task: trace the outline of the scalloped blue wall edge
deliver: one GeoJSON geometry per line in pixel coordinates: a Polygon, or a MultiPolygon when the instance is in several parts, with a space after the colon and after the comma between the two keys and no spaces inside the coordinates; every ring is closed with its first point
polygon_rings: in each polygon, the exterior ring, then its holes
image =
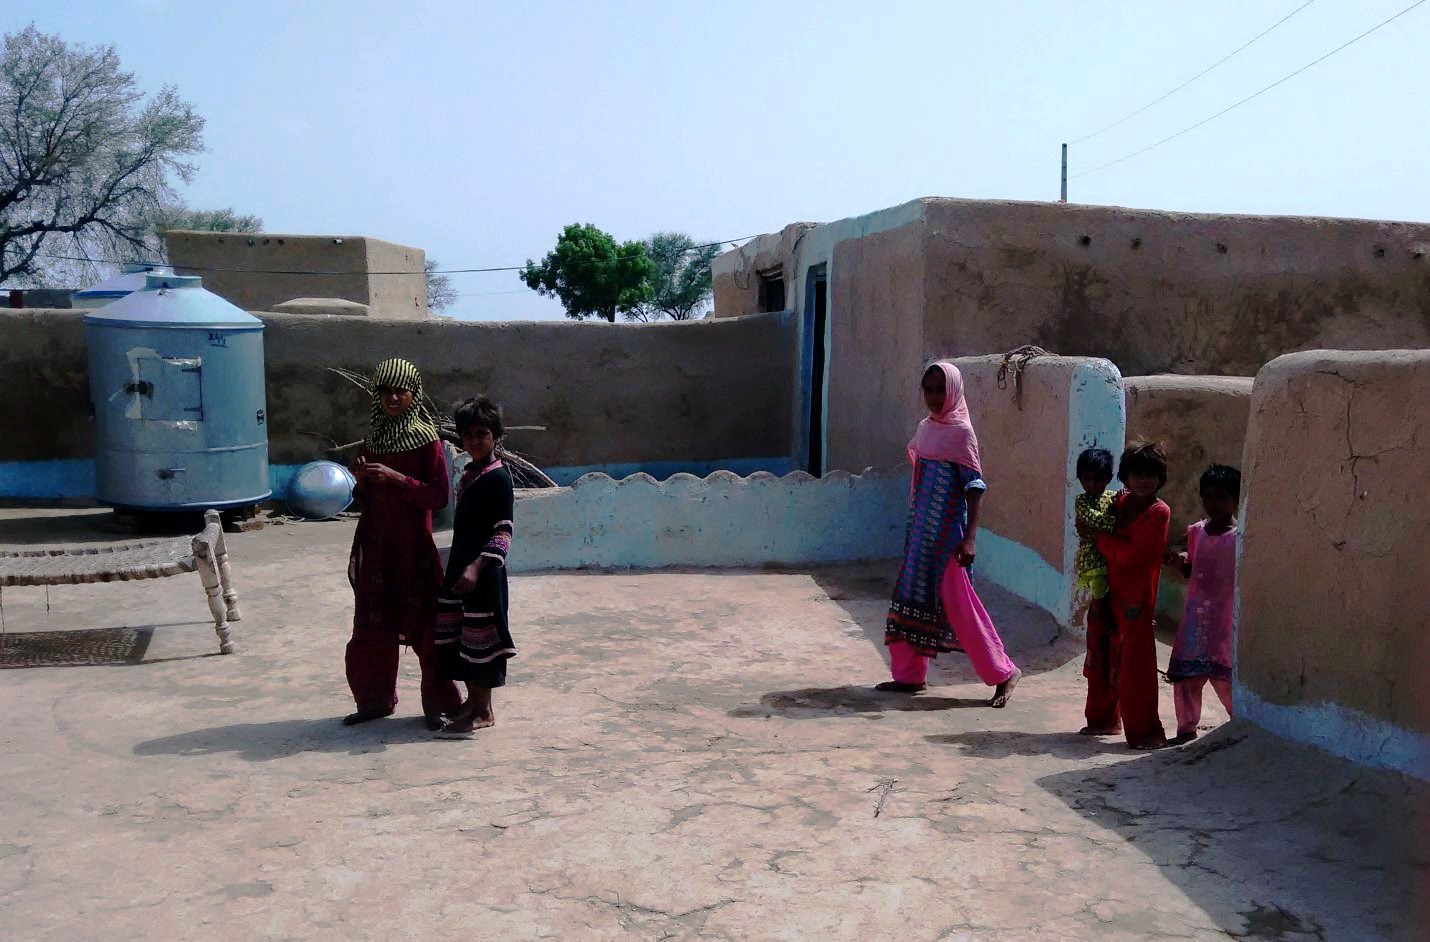
{"type": "MultiPolygon", "coordinates": [[[[802,471],[788,471],[788,459],[749,459],[722,464],[766,466],[743,475],[724,468],[699,475],[674,470],[662,481],[647,470],[618,477],[587,470],[562,489],[523,491],[519,534],[511,562],[514,571],[687,567],[720,568],[824,564],[894,558],[901,553],[907,512],[908,470],[868,471],[860,475],[837,470],[817,479],[802,471]],[[770,467],[787,469],[779,476],[770,467]]],[[[981,535],[977,574],[1058,616],[1067,581],[1034,551],[985,529],[981,535]]],[[[43,499],[84,499],[94,495],[94,461],[80,460],[0,463],[0,497],[43,499]]],[[[276,499],[282,499],[300,465],[270,465],[270,483],[276,499]]],[[[653,470],[664,475],[671,469],[657,465],[653,470]]]]}
{"type": "MultiPolygon", "coordinates": [[[[830,564],[894,558],[902,553],[907,515],[909,469],[834,471],[818,479],[800,470],[779,476],[764,471],[745,477],[723,470],[701,477],[679,473],[664,482],[642,472],[619,480],[600,472],[582,476],[571,487],[521,492],[517,509],[517,533],[509,562],[514,572],[584,569],[741,568],[830,564]]],[[[1055,614],[1067,591],[1067,579],[1032,550],[984,529],[981,533],[976,574],[1055,614]]]]}
{"type": "MultiPolygon", "coordinates": [[[[95,497],[95,464],[92,458],[24,462],[0,462],[0,498],[23,499],[82,499],[95,497]]],[[[787,456],[727,459],[723,461],[626,463],[545,469],[557,484],[568,485],[589,473],[605,473],[617,479],[644,472],[662,480],[680,473],[691,473],[704,476],[724,469],[744,476],[764,472],[784,475],[792,470],[792,461],[787,456]]],[[[285,499],[290,482],[303,465],[295,464],[270,464],[269,480],[275,501],[285,499]]]]}
{"type": "Polygon", "coordinates": [[[764,565],[828,563],[894,557],[901,551],[908,489],[908,472],[833,473],[818,479],[799,471],[780,476],[762,471],[744,477],[725,469],[702,477],[680,472],[662,482],[643,472],[617,480],[603,473],[586,474],[564,489],[522,491],[517,509],[518,529],[510,562],[514,570],[758,567],[764,565]]]}

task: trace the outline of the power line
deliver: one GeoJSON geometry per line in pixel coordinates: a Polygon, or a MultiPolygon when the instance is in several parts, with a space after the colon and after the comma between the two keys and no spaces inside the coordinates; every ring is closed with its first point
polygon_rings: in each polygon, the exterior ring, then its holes
{"type": "Polygon", "coordinates": [[[1222,116],[1307,70],[1382,28],[1428,1],[1416,0],[1416,2],[1378,24],[1300,68],[1244,98],[1198,122],[1152,144],[1112,161],[1073,175],[1073,179],[1101,171],[1141,155],[1163,145],[1222,116]]]}
{"type": "Polygon", "coordinates": [[[521,294],[528,294],[531,289],[516,289],[508,291],[482,292],[471,292],[457,293],[455,297],[488,297],[521,294]]]}
{"type": "MultiPolygon", "coordinates": [[[[436,270],[429,272],[403,271],[361,271],[281,270],[242,268],[227,268],[181,265],[177,267],[192,271],[252,274],[344,276],[351,275],[366,276],[377,275],[406,276],[436,274],[492,273],[524,270],[527,265],[449,269],[436,270]]],[[[131,259],[94,258],[38,253],[36,257],[59,260],[114,264],[125,264],[135,261],[131,259]]],[[[759,237],[753,235],[690,246],[679,254],[686,254],[699,250],[744,242],[759,237]]],[[[615,262],[641,257],[638,255],[629,255],[597,260],[599,262],[615,262]]]]}
{"type": "Polygon", "coordinates": [[[1247,48],[1311,5],[1315,0],[1307,0],[1303,4],[1225,56],[1166,93],[1134,111],[1117,120],[1082,137],[1070,142],[1070,146],[1081,143],[1099,135],[1137,116],[1182,90],[1247,48]]]}

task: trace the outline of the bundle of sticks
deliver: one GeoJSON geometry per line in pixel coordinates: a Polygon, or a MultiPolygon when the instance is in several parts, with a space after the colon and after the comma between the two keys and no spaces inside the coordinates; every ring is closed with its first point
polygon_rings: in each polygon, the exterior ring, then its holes
{"type": "MultiPolygon", "coordinates": [[[[519,488],[546,488],[559,486],[528,458],[508,447],[503,440],[496,445],[496,454],[510,471],[515,486],[519,488]]],[[[417,405],[436,427],[440,438],[460,449],[461,443],[451,416],[451,408],[441,408],[425,394],[417,405]]],[[[356,371],[328,366],[329,371],[339,375],[367,393],[371,387],[371,377],[356,371]]],[[[312,432],[305,432],[333,443],[327,450],[339,455],[360,447],[364,440],[340,444],[327,436],[312,432]]],[[[545,431],[545,426],[506,425],[505,431],[545,431]]]]}

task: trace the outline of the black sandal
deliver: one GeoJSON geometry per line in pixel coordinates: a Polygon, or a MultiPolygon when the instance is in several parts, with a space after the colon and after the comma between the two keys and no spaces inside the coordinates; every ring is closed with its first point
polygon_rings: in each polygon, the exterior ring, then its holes
{"type": "Polygon", "coordinates": [[[926,689],[927,684],[911,684],[894,680],[890,680],[876,685],[874,689],[881,692],[910,693],[917,693],[926,689]]]}

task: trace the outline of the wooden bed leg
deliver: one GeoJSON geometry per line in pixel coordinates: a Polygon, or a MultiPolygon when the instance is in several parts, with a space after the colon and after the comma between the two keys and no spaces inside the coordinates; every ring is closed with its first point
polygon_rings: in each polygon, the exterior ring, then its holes
{"type": "Polygon", "coordinates": [[[226,548],[226,541],[219,512],[215,510],[208,510],[205,515],[206,524],[216,524],[218,528],[215,544],[217,568],[228,621],[239,621],[242,617],[238,605],[238,594],[233,583],[230,561],[226,548]]]}
{"type": "Polygon", "coordinates": [[[219,571],[214,558],[213,546],[203,534],[194,538],[193,547],[196,567],[206,594],[208,605],[215,621],[215,631],[218,637],[221,654],[229,654],[233,651],[227,619],[227,610],[223,599],[219,571]]]}

